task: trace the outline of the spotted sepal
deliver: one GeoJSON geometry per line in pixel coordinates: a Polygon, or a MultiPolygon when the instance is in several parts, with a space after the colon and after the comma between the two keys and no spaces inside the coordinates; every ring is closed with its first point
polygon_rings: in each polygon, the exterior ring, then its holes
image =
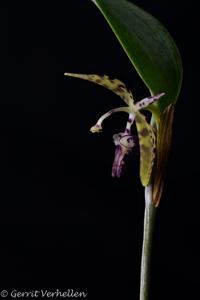
{"type": "Polygon", "coordinates": [[[112,91],[123,99],[128,106],[131,103],[133,103],[133,96],[131,92],[131,91],[128,90],[123,82],[118,79],[112,79],[108,77],[110,76],[105,75],[87,74],[82,74],[68,73],[64,73],[65,76],[69,76],[78,78],[82,79],[87,80],[105,87],[106,88],[112,91]]]}
{"type": "Polygon", "coordinates": [[[140,153],[140,178],[143,186],[147,186],[149,183],[154,163],[155,157],[156,142],[155,135],[153,128],[150,124],[148,124],[145,117],[135,108],[133,108],[135,114],[135,118],[138,135],[139,139],[140,153]]]}

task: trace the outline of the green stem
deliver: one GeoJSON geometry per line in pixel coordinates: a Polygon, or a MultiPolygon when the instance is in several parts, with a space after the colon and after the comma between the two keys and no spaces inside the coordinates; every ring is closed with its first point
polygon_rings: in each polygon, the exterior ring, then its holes
{"type": "Polygon", "coordinates": [[[143,240],[142,254],[141,265],[140,286],[140,300],[148,300],[149,283],[150,269],[150,264],[151,250],[153,233],[154,223],[156,213],[156,209],[157,210],[152,201],[152,185],[150,185],[145,188],[145,206],[144,219],[143,240]]]}

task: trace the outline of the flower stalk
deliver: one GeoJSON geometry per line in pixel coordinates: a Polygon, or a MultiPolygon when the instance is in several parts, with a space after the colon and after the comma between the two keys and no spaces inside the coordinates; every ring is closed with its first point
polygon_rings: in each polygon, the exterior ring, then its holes
{"type": "Polygon", "coordinates": [[[105,75],[102,76],[94,74],[81,74],[65,73],[65,76],[69,76],[87,80],[105,87],[115,93],[124,101],[127,106],[120,107],[112,109],[100,117],[95,125],[90,128],[90,131],[94,133],[102,132],[104,120],[115,113],[124,112],[128,114],[128,117],[125,130],[124,131],[113,135],[113,139],[115,146],[115,154],[112,169],[112,177],[121,177],[125,164],[125,158],[134,148],[137,144],[137,140],[132,134],[132,128],[135,124],[138,136],[140,152],[140,176],[141,182],[145,189],[145,202],[144,225],[143,243],[141,265],[140,299],[141,300],[148,300],[150,264],[151,249],[154,223],[157,204],[158,206],[163,184],[163,176],[160,176],[160,171],[158,177],[155,177],[155,173],[162,168],[163,159],[162,159],[164,151],[159,155],[160,151],[167,142],[170,146],[170,139],[171,135],[167,136],[165,133],[165,129],[167,124],[170,119],[171,111],[167,109],[163,114],[157,115],[152,109],[152,105],[153,103],[155,108],[158,100],[165,95],[164,91],[159,94],[147,97],[135,103],[132,92],[128,90],[123,82],[117,79],[112,79],[105,75]],[[152,114],[152,120],[150,125],[147,121],[146,118],[141,111],[145,109],[149,110],[152,114]],[[154,197],[155,191],[159,191],[159,196],[154,197]]]}
{"type": "Polygon", "coordinates": [[[151,253],[153,234],[155,219],[157,209],[153,203],[152,194],[153,196],[152,185],[148,185],[145,189],[145,204],[144,219],[143,238],[142,253],[141,264],[140,285],[140,300],[148,300],[149,287],[150,277],[150,267],[151,253]]]}

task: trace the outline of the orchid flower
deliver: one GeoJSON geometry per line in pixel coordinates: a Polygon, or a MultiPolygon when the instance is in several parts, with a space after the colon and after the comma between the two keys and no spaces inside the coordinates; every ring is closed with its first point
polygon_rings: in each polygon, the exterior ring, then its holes
{"type": "Polygon", "coordinates": [[[125,130],[113,136],[114,143],[116,147],[114,159],[112,169],[112,177],[120,177],[122,173],[125,164],[124,157],[129,154],[132,150],[136,143],[134,138],[131,132],[131,126],[135,123],[137,129],[139,141],[140,149],[140,175],[141,181],[144,186],[147,186],[149,182],[152,170],[155,157],[155,135],[153,127],[147,122],[145,116],[139,112],[143,109],[147,109],[149,105],[155,102],[161,98],[165,94],[163,93],[145,98],[135,104],[132,93],[126,87],[124,83],[117,79],[110,79],[107,75],[101,76],[92,74],[92,75],[66,73],[63,75],[75,77],[87,80],[96,83],[105,87],[109,89],[122,98],[127,106],[115,108],[109,111],[99,118],[99,119],[95,125],[91,127],[90,131],[94,133],[101,132],[102,130],[102,124],[105,119],[118,112],[124,112],[128,114],[128,118],[125,130]]]}

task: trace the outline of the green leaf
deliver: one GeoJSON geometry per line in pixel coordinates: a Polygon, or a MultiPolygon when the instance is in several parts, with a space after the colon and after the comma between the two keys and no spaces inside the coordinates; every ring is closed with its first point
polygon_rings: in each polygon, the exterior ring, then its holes
{"type": "Polygon", "coordinates": [[[180,55],[175,43],[169,33],[160,22],[148,13],[130,2],[123,0],[92,0],[100,10],[108,22],[138,73],[150,91],[153,96],[164,91],[166,95],[156,103],[152,104],[151,107],[155,109],[159,107],[158,113],[162,112],[171,103],[176,102],[180,91],[182,80],[182,64],[180,55]]]}

